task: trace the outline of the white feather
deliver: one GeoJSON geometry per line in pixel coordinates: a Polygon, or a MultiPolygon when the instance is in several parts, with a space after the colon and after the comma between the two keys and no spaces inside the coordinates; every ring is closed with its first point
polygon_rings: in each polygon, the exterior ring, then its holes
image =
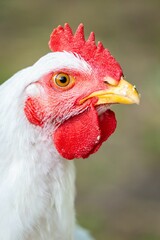
{"type": "MultiPolygon", "coordinates": [[[[75,179],[75,172],[73,162],[61,158],[54,147],[50,136],[50,132],[47,133],[39,127],[33,125],[28,122],[23,112],[24,104],[27,94],[32,95],[37,95],[40,89],[32,88],[30,84],[37,81],[44,75],[50,72],[58,70],[60,68],[71,68],[80,71],[87,72],[91,71],[90,66],[83,60],[71,53],[64,52],[48,53],[31,67],[26,68],[16,74],[0,86],[0,240],[68,240],[79,239],[87,240],[91,239],[88,234],[84,232],[85,238],[79,236],[84,234],[82,230],[76,230],[75,223],[74,203],[75,191],[74,183],[75,179]]],[[[49,127],[54,128],[54,126],[49,127]]]]}

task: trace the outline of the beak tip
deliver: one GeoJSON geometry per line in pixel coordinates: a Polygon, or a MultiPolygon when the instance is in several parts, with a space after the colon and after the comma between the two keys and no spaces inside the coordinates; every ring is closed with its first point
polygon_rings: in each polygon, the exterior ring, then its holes
{"type": "Polygon", "coordinates": [[[140,104],[141,94],[138,93],[138,91],[135,92],[137,92],[137,96],[135,100],[136,100],[135,102],[138,106],[140,104]]]}
{"type": "Polygon", "coordinates": [[[139,95],[135,96],[135,97],[131,99],[131,104],[135,104],[139,105],[140,103],[140,95],[139,95]]]}

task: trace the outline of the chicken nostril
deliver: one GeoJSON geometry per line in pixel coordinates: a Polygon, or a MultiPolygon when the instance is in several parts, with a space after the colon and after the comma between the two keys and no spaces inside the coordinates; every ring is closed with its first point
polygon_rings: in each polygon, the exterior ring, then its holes
{"type": "Polygon", "coordinates": [[[135,85],[134,84],[133,88],[135,92],[139,95],[139,98],[141,96],[138,91],[135,85]]]}
{"type": "Polygon", "coordinates": [[[104,82],[107,84],[114,86],[118,85],[118,81],[110,77],[104,77],[104,82]]]}

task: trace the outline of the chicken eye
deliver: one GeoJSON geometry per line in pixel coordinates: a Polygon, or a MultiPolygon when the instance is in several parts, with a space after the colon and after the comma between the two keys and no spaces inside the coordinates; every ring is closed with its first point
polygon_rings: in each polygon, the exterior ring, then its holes
{"type": "Polygon", "coordinates": [[[74,84],[75,80],[75,78],[65,73],[59,73],[57,74],[57,73],[52,76],[52,80],[51,82],[52,86],[58,88],[62,90],[67,90],[71,88],[74,84]]]}
{"type": "Polygon", "coordinates": [[[70,76],[66,74],[62,73],[61,73],[59,74],[58,74],[53,77],[54,79],[55,84],[56,84],[60,87],[65,87],[69,85],[70,81],[70,76]]]}

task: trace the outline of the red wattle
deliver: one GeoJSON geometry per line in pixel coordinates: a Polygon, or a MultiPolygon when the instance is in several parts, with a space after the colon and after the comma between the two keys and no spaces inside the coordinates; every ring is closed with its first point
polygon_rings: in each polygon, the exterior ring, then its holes
{"type": "Polygon", "coordinates": [[[108,110],[99,117],[96,110],[92,105],[87,110],[80,114],[69,119],[59,126],[55,132],[53,136],[53,140],[57,150],[63,157],[70,160],[76,158],[86,158],[91,154],[97,151],[102,144],[114,131],[116,127],[116,121],[114,113],[110,110],[108,110]]]}
{"type": "Polygon", "coordinates": [[[56,147],[58,151],[64,158],[68,159],[81,158],[85,157],[86,153],[90,152],[94,147],[97,142],[97,137],[101,134],[99,129],[98,120],[96,112],[93,107],[91,107],[82,113],[73,117],[66,121],[55,131],[54,136],[54,142],[56,147]]]}
{"type": "Polygon", "coordinates": [[[90,151],[86,157],[87,157],[91,154],[92,154],[98,151],[98,150],[101,146],[103,142],[107,140],[111,134],[113,134],[116,128],[117,123],[114,112],[110,110],[107,110],[107,111],[100,115],[99,118],[99,126],[101,130],[101,137],[99,142],[91,151],[91,153],[90,151]]]}

